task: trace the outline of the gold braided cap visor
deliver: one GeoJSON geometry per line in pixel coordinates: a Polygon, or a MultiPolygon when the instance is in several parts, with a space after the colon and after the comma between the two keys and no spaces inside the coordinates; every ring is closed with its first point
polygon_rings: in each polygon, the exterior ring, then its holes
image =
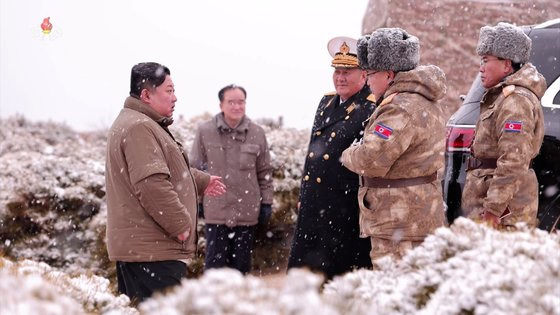
{"type": "Polygon", "coordinates": [[[344,67],[349,68],[358,67],[359,65],[358,59],[356,55],[349,53],[345,54],[341,53],[336,53],[333,60],[332,61],[331,66],[334,67],[344,67]]]}

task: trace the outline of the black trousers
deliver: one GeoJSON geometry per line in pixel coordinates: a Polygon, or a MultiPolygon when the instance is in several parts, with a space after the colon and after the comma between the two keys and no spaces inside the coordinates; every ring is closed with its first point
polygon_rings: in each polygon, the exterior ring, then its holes
{"type": "Polygon", "coordinates": [[[216,268],[230,267],[238,270],[246,275],[251,269],[251,254],[253,245],[255,226],[245,226],[227,227],[226,225],[206,224],[205,229],[205,235],[207,240],[205,262],[205,270],[216,268]]]}
{"type": "Polygon", "coordinates": [[[133,305],[136,305],[152,295],[154,292],[163,290],[169,287],[180,284],[183,277],[186,277],[187,269],[186,264],[180,261],[172,260],[167,261],[147,262],[125,262],[117,261],[116,265],[117,269],[118,289],[119,292],[127,295],[131,300],[133,305]]]}

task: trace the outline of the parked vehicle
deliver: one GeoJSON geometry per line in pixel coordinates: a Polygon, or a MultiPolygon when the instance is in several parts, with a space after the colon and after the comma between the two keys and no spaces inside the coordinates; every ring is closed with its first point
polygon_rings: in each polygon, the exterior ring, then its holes
{"type": "MultiPolygon", "coordinates": [[[[524,31],[532,40],[532,49],[530,61],[546,79],[547,89],[541,101],[543,108],[545,124],[545,137],[539,155],[534,159],[532,165],[537,177],[539,185],[539,208],[538,212],[539,228],[550,231],[559,228],[560,206],[560,19],[555,19],[538,25],[523,27],[524,31]]],[[[474,131],[479,115],[479,104],[485,90],[480,81],[480,75],[477,75],[468,93],[464,98],[462,106],[452,115],[447,124],[446,168],[443,184],[444,200],[447,205],[447,218],[450,223],[459,216],[463,215],[461,207],[461,196],[466,177],[466,162],[470,154],[470,148],[474,135],[474,131]]]]}

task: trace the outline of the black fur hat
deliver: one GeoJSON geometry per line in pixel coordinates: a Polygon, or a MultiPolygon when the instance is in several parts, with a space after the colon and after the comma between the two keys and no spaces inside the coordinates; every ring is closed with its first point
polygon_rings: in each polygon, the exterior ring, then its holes
{"type": "Polygon", "coordinates": [[[504,59],[508,59],[515,63],[528,63],[530,54],[532,43],[530,38],[525,34],[521,28],[508,23],[501,22],[494,26],[485,26],[480,29],[480,34],[478,44],[476,50],[477,54],[481,56],[486,55],[490,55],[504,59]]]}
{"type": "Polygon", "coordinates": [[[419,63],[419,42],[418,38],[409,34],[405,31],[399,28],[381,28],[376,30],[369,35],[362,36],[358,41],[357,46],[357,51],[360,67],[367,69],[377,70],[408,71],[417,67],[419,63]]]}

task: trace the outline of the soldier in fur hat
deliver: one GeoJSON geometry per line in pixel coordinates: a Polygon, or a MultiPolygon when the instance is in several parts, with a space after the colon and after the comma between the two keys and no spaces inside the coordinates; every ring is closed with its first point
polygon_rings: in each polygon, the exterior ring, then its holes
{"type": "Polygon", "coordinates": [[[358,189],[358,176],[342,166],[339,160],[343,150],[362,137],[364,122],[374,110],[374,98],[366,84],[366,72],[359,68],[356,52],[356,40],[348,37],[335,37],[328,44],[328,50],[332,57],[333,81],[336,91],[325,94],[320,101],[314,120],[308,151],[304,167],[299,200],[299,211],[296,229],[290,254],[288,267],[306,267],[323,273],[329,278],[362,267],[372,267],[368,255],[370,248],[369,242],[359,237],[357,193],[358,189]]]}
{"type": "Polygon", "coordinates": [[[362,237],[370,237],[372,249],[370,254],[372,261],[388,254],[395,259],[401,258],[407,250],[419,245],[429,233],[444,225],[445,220],[441,186],[436,174],[444,165],[445,129],[446,119],[440,102],[446,91],[446,79],[443,71],[434,65],[419,66],[419,39],[398,28],[381,28],[359,39],[357,52],[361,67],[367,69],[368,85],[377,98],[377,109],[369,119],[362,142],[346,149],[342,155],[342,164],[362,178],[358,196],[360,211],[360,229],[362,237]]]}
{"type": "Polygon", "coordinates": [[[471,149],[472,156],[469,158],[466,184],[464,188],[462,205],[466,214],[473,219],[482,219],[494,226],[511,226],[518,222],[526,222],[532,226],[536,225],[538,202],[538,186],[536,176],[531,166],[531,161],[538,153],[543,140],[544,131],[543,114],[540,100],[546,89],[545,79],[529,61],[531,49],[531,40],[519,27],[506,23],[499,23],[495,26],[481,27],[479,41],[476,50],[481,59],[479,69],[482,83],[486,90],[480,105],[480,115],[471,149]]]}

